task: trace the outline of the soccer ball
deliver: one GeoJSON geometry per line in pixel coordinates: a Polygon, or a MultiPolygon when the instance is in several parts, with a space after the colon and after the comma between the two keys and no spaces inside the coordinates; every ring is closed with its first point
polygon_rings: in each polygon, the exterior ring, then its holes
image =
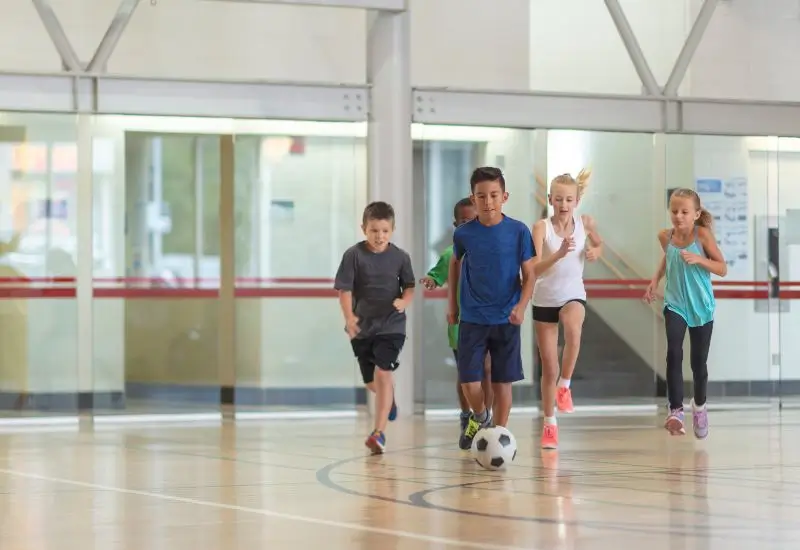
{"type": "Polygon", "coordinates": [[[473,440],[471,451],[474,458],[479,465],[488,470],[498,470],[503,469],[515,459],[517,450],[517,446],[516,441],[512,433],[506,428],[499,426],[485,428],[478,431],[473,440]]]}

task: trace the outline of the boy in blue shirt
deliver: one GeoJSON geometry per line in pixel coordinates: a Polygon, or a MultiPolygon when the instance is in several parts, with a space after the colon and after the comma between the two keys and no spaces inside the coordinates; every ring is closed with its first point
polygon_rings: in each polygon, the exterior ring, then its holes
{"type": "Polygon", "coordinates": [[[491,416],[484,404],[484,394],[481,384],[484,374],[484,356],[488,350],[491,360],[491,376],[494,393],[494,425],[507,426],[512,402],[512,383],[524,379],[521,354],[521,328],[525,313],[532,296],[535,279],[533,270],[535,253],[531,231],[524,223],[502,214],[503,205],[508,199],[503,172],[491,166],[475,169],[470,179],[471,197],[477,211],[477,218],[458,227],[453,236],[453,250],[448,279],[448,323],[459,323],[458,362],[459,379],[473,412],[460,437],[459,447],[468,450],[478,430],[489,425],[491,416]]]}

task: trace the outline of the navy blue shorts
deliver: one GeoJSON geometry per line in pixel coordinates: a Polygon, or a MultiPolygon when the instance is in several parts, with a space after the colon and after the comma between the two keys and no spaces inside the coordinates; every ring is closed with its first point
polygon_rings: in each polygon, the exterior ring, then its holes
{"type": "Polygon", "coordinates": [[[483,380],[484,372],[484,358],[487,352],[491,359],[491,375],[493,383],[511,383],[520,381],[524,379],[521,354],[521,326],[509,323],[498,325],[483,325],[470,323],[462,321],[459,325],[458,356],[458,367],[459,379],[461,383],[479,382],[483,380]]]}

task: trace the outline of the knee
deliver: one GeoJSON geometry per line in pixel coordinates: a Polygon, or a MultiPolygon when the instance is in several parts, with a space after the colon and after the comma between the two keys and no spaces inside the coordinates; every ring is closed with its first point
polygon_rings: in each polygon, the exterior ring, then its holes
{"type": "Polygon", "coordinates": [[[565,343],[568,344],[576,342],[580,340],[582,332],[582,326],[583,322],[582,319],[568,319],[563,322],[565,343]]]}
{"type": "Polygon", "coordinates": [[[683,360],[683,351],[682,346],[668,346],[667,351],[667,361],[669,365],[682,364],[683,360]]]}
{"type": "Polygon", "coordinates": [[[379,384],[383,384],[387,382],[391,382],[393,375],[391,370],[386,370],[379,368],[375,368],[375,383],[379,384]]]}
{"type": "Polygon", "coordinates": [[[558,377],[559,371],[557,362],[553,363],[549,362],[543,362],[542,369],[542,373],[541,377],[543,383],[555,383],[558,377]]]}

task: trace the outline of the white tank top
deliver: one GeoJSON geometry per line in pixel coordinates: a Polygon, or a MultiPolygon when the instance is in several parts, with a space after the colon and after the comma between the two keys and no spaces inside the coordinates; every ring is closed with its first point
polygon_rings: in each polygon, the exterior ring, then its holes
{"type": "MultiPolygon", "coordinates": [[[[586,243],[586,234],[581,217],[578,215],[574,217],[574,231],[572,235],[576,247],[536,279],[532,301],[533,305],[541,307],[561,307],[571,300],[579,299],[586,300],[586,293],[583,278],[584,263],[586,243]]],[[[551,220],[548,216],[545,222],[546,231],[543,242],[543,249],[540,253],[542,262],[553,254],[562,246],[563,239],[556,234],[551,220]]]]}

